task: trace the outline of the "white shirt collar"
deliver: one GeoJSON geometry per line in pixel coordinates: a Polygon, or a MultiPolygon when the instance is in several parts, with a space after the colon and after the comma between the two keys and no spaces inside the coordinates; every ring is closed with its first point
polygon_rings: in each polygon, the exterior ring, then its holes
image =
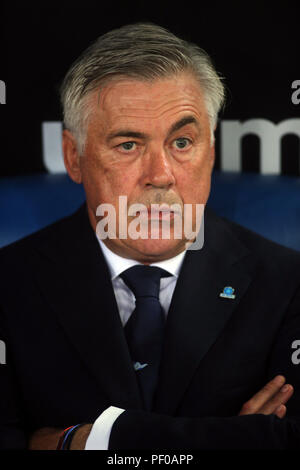
{"type": "MultiPolygon", "coordinates": [[[[143,264],[136,260],[124,258],[118,255],[112,251],[106,246],[102,240],[96,237],[99,242],[101,248],[104,256],[108,265],[111,275],[111,280],[113,280],[122,273],[122,272],[131,267],[138,264],[143,264]]],[[[151,263],[151,266],[156,266],[166,270],[177,278],[179,274],[184,257],[186,253],[186,250],[173,257],[159,262],[151,263]]]]}

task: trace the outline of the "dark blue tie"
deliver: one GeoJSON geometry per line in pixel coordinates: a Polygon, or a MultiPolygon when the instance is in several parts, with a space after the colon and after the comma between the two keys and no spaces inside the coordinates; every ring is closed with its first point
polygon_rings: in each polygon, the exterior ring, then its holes
{"type": "Polygon", "coordinates": [[[165,319],[163,311],[159,301],[160,281],[161,277],[172,276],[168,272],[158,267],[152,266],[139,265],[129,268],[120,275],[124,281],[134,294],[136,299],[136,306],[134,311],[126,324],[124,329],[131,357],[144,402],[145,409],[149,410],[151,409],[158,376],[163,340],[165,319]]]}

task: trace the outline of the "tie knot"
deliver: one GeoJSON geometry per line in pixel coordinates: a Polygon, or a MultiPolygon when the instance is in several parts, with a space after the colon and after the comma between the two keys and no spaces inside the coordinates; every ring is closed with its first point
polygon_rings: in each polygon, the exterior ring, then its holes
{"type": "Polygon", "coordinates": [[[124,271],[120,276],[124,281],[128,287],[132,290],[136,298],[141,297],[154,297],[159,298],[160,285],[160,281],[161,277],[167,277],[172,275],[161,268],[154,266],[136,265],[124,271]]]}

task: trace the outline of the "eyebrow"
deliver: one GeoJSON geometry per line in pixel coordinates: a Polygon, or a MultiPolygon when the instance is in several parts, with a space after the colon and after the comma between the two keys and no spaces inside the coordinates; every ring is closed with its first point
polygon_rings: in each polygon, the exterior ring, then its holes
{"type": "Polygon", "coordinates": [[[198,128],[199,126],[199,124],[195,117],[191,116],[185,116],[178,121],[173,124],[169,130],[167,135],[168,137],[176,131],[185,126],[188,124],[195,124],[198,128]]]}
{"type": "MultiPolygon", "coordinates": [[[[130,129],[126,129],[122,130],[118,130],[109,134],[107,137],[107,141],[109,141],[117,137],[128,137],[144,139],[147,138],[147,134],[141,132],[133,131],[130,129]]],[[[167,134],[167,138],[168,137],[175,132],[181,128],[189,124],[195,124],[199,128],[199,124],[195,117],[190,115],[191,116],[186,116],[182,118],[173,124],[170,128],[167,134]]]]}

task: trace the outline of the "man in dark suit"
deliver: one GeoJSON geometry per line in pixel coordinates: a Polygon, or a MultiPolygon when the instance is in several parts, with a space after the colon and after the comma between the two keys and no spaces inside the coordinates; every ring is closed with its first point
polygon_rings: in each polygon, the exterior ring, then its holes
{"type": "MultiPolygon", "coordinates": [[[[206,205],[214,161],[214,130],[224,91],[221,82],[205,52],[177,38],[162,28],[147,23],[127,26],[102,36],[72,66],[62,85],[65,129],[63,135],[64,162],[69,175],[75,182],[85,185],[86,202],[76,213],[32,235],[1,250],[1,325],[1,336],[7,347],[7,363],[1,366],[1,391],[0,434],[3,448],[54,449],[58,447],[77,449],[169,448],[226,449],[296,449],[300,442],[300,380],[291,345],[300,337],[300,254],[271,242],[238,225],[216,216],[206,205]],[[172,208],[184,209],[189,203],[192,207],[191,233],[198,233],[197,207],[204,206],[204,246],[193,250],[186,232],[180,237],[175,237],[178,215],[172,208]],[[120,219],[122,212],[120,196],[126,196],[129,206],[139,204],[140,226],[147,226],[146,237],[135,238],[127,229],[133,220],[132,213],[126,212],[126,237],[121,236],[120,219]],[[101,223],[112,206],[117,216],[108,238],[104,237],[101,223]],[[166,213],[169,217],[170,234],[165,239],[162,234],[166,213]],[[151,212],[152,204],[161,204],[165,213],[151,212]],[[147,223],[156,219],[155,237],[147,223]]],[[[180,222],[189,220],[185,212],[180,222]]]]}

